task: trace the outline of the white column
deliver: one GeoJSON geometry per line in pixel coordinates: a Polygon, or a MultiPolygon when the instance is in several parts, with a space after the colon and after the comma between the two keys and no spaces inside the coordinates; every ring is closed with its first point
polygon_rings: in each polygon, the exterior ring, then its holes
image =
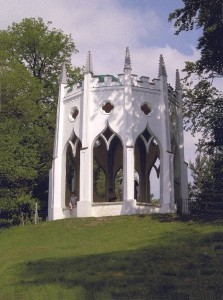
{"type": "Polygon", "coordinates": [[[129,214],[134,213],[134,209],[136,205],[136,201],[134,198],[134,148],[132,147],[125,147],[124,152],[123,168],[124,180],[123,189],[124,195],[123,204],[124,212],[125,214],[129,214]]]}
{"type": "Polygon", "coordinates": [[[53,220],[53,215],[52,211],[53,205],[53,196],[52,198],[53,192],[53,174],[52,167],[49,171],[49,182],[48,199],[48,220],[53,220]]]}
{"type": "Polygon", "coordinates": [[[49,219],[53,220],[60,219],[64,218],[63,210],[64,206],[64,200],[63,189],[64,191],[63,185],[66,183],[62,180],[63,170],[63,154],[64,144],[63,140],[64,134],[64,106],[63,99],[65,95],[65,91],[66,83],[61,83],[60,86],[58,102],[56,128],[55,135],[54,152],[52,165],[51,176],[51,192],[49,196],[52,198],[48,200],[49,204],[48,212],[49,214],[49,219]]]}
{"type": "Polygon", "coordinates": [[[81,133],[82,148],[80,152],[80,193],[79,200],[77,203],[77,217],[88,217],[92,216],[93,188],[93,168],[92,163],[91,148],[89,147],[90,143],[89,129],[90,101],[90,89],[92,73],[91,72],[91,68],[90,53],[89,53],[86,64],[86,72],[84,76],[84,90],[82,106],[81,133]]]}
{"type": "Polygon", "coordinates": [[[188,172],[188,167],[186,163],[185,162],[182,166],[181,173],[181,186],[182,204],[182,212],[183,214],[187,214],[189,213],[188,202],[188,175],[187,170],[188,172]]]}
{"type": "Polygon", "coordinates": [[[174,188],[173,167],[173,155],[172,153],[164,152],[162,157],[161,164],[161,206],[162,204],[161,211],[162,213],[175,212],[174,199],[174,188]]]}
{"type": "Polygon", "coordinates": [[[161,203],[162,205],[161,212],[164,213],[170,212],[174,210],[173,204],[174,196],[174,189],[173,166],[173,154],[171,153],[170,132],[169,108],[167,76],[164,63],[164,62],[161,55],[159,69],[159,74],[161,94],[161,104],[160,108],[161,116],[162,138],[161,136],[162,155],[161,164],[161,203]]]}
{"type": "Polygon", "coordinates": [[[77,217],[88,217],[92,216],[92,212],[93,192],[93,169],[90,150],[89,148],[82,148],[80,152],[80,198],[77,204],[77,217]]]}
{"type": "Polygon", "coordinates": [[[124,153],[123,162],[123,177],[124,181],[123,188],[124,195],[123,204],[124,214],[129,214],[134,213],[134,207],[136,206],[136,202],[134,199],[134,158],[133,137],[132,133],[133,127],[133,123],[132,92],[131,65],[129,49],[127,47],[126,52],[124,70],[124,115],[125,113],[124,120],[125,133],[124,140],[124,144],[123,155],[124,153]]]}
{"type": "Polygon", "coordinates": [[[53,162],[51,172],[51,186],[52,186],[50,195],[48,196],[51,196],[51,200],[49,197],[49,207],[48,211],[49,215],[49,220],[53,220],[60,219],[64,218],[63,210],[64,206],[62,202],[63,202],[64,196],[62,192],[63,190],[62,183],[63,185],[62,172],[62,157],[58,157],[53,160],[53,162]]]}
{"type": "Polygon", "coordinates": [[[180,179],[181,193],[182,209],[182,213],[185,214],[189,213],[188,209],[188,174],[187,165],[184,160],[184,132],[183,125],[182,104],[182,91],[179,83],[176,88],[177,94],[177,98],[179,105],[178,112],[177,110],[178,120],[177,124],[178,136],[179,147],[180,159],[180,179]]]}

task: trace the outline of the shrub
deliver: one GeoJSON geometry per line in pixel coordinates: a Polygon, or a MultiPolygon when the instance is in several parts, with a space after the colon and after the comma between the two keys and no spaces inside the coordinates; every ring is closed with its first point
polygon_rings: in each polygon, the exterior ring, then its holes
{"type": "MultiPolygon", "coordinates": [[[[16,199],[8,198],[4,198],[0,200],[0,219],[2,220],[7,220],[7,221],[10,225],[14,225],[19,224],[18,206],[16,202],[16,199]]],[[[3,221],[1,222],[4,223],[3,221]]]]}
{"type": "Polygon", "coordinates": [[[32,221],[34,213],[35,213],[35,199],[33,199],[30,195],[24,194],[20,196],[17,201],[19,215],[21,216],[23,213],[23,217],[26,223],[32,221]]]}
{"type": "Polygon", "coordinates": [[[11,225],[10,221],[6,219],[0,219],[0,228],[9,228],[11,225]]]}
{"type": "Polygon", "coordinates": [[[15,198],[1,198],[0,201],[0,228],[3,228],[8,227],[13,225],[17,225],[21,223],[23,218],[23,223],[27,223],[31,222],[35,211],[35,200],[31,196],[26,194],[21,194],[17,199],[15,198]]]}

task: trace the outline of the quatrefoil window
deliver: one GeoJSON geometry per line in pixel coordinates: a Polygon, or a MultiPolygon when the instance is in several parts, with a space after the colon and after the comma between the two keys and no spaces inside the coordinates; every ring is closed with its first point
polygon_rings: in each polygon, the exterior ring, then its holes
{"type": "Polygon", "coordinates": [[[152,111],[151,106],[147,103],[145,103],[141,105],[141,109],[142,111],[146,116],[150,115],[152,111]]]}
{"type": "Polygon", "coordinates": [[[72,108],[69,115],[69,119],[71,122],[76,120],[78,116],[79,112],[78,106],[77,108],[76,106],[72,108]]]}
{"type": "Polygon", "coordinates": [[[102,107],[103,112],[105,112],[107,114],[111,113],[114,108],[114,106],[111,102],[107,101],[107,103],[106,101],[102,107]]]}

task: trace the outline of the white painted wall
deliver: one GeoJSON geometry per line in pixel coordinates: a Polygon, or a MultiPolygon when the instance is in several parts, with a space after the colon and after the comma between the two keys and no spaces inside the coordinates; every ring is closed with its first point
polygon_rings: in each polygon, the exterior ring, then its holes
{"type": "MultiPolygon", "coordinates": [[[[170,125],[168,101],[168,95],[167,78],[165,74],[161,74],[159,78],[150,82],[147,76],[139,78],[131,73],[131,68],[126,68],[123,74],[117,76],[117,81],[112,81],[112,76],[106,75],[101,83],[98,77],[89,72],[84,77],[84,81],[71,87],[61,84],[60,89],[60,96],[58,104],[58,112],[54,158],[50,174],[49,201],[49,220],[58,219],[72,216],[83,217],[96,216],[94,217],[114,215],[159,212],[166,213],[175,211],[174,199],[173,158],[170,145],[170,125]],[[107,125],[119,136],[123,144],[124,198],[123,203],[101,204],[93,203],[93,147],[95,139],[105,129],[107,125]],[[136,203],[134,199],[134,144],[138,136],[147,128],[158,142],[161,153],[161,179],[161,207],[153,207],[136,203]],[[82,143],[82,147],[80,155],[80,198],[74,212],[69,214],[64,202],[65,180],[65,162],[66,146],[74,131],[82,143]],[[105,113],[101,108],[107,100],[115,106],[110,114],[105,113]],[[152,110],[148,117],[143,113],[140,107],[146,102],[152,110]],[[79,114],[74,121],[71,117],[71,111],[75,107],[79,110],[79,114]]],[[[186,182],[182,189],[182,196],[187,199],[187,176],[184,161],[183,146],[181,148],[182,183],[186,182]]],[[[179,128],[179,143],[183,144],[182,124],[179,128]]],[[[182,122],[181,110],[178,122],[182,122]]],[[[178,102],[182,99],[179,91],[178,102]]]]}

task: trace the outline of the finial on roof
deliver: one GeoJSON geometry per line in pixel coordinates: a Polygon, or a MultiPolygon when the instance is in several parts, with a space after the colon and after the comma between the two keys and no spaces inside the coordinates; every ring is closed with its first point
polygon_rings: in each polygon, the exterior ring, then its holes
{"type": "Polygon", "coordinates": [[[165,65],[164,60],[162,54],[160,55],[159,64],[159,72],[158,76],[160,77],[161,76],[167,76],[165,65]]]}
{"type": "Polygon", "coordinates": [[[85,74],[92,73],[93,75],[93,66],[91,53],[92,52],[88,51],[86,62],[85,70],[85,74]]]}
{"type": "Polygon", "coordinates": [[[60,77],[60,84],[67,84],[67,78],[66,67],[65,63],[63,63],[61,72],[60,77]]]}
{"type": "Polygon", "coordinates": [[[129,47],[127,47],[126,50],[125,57],[124,70],[128,69],[131,70],[132,68],[131,67],[131,63],[130,54],[129,47]]]}
{"type": "Polygon", "coordinates": [[[175,89],[177,90],[181,90],[181,85],[179,71],[177,68],[176,73],[175,89]]]}

